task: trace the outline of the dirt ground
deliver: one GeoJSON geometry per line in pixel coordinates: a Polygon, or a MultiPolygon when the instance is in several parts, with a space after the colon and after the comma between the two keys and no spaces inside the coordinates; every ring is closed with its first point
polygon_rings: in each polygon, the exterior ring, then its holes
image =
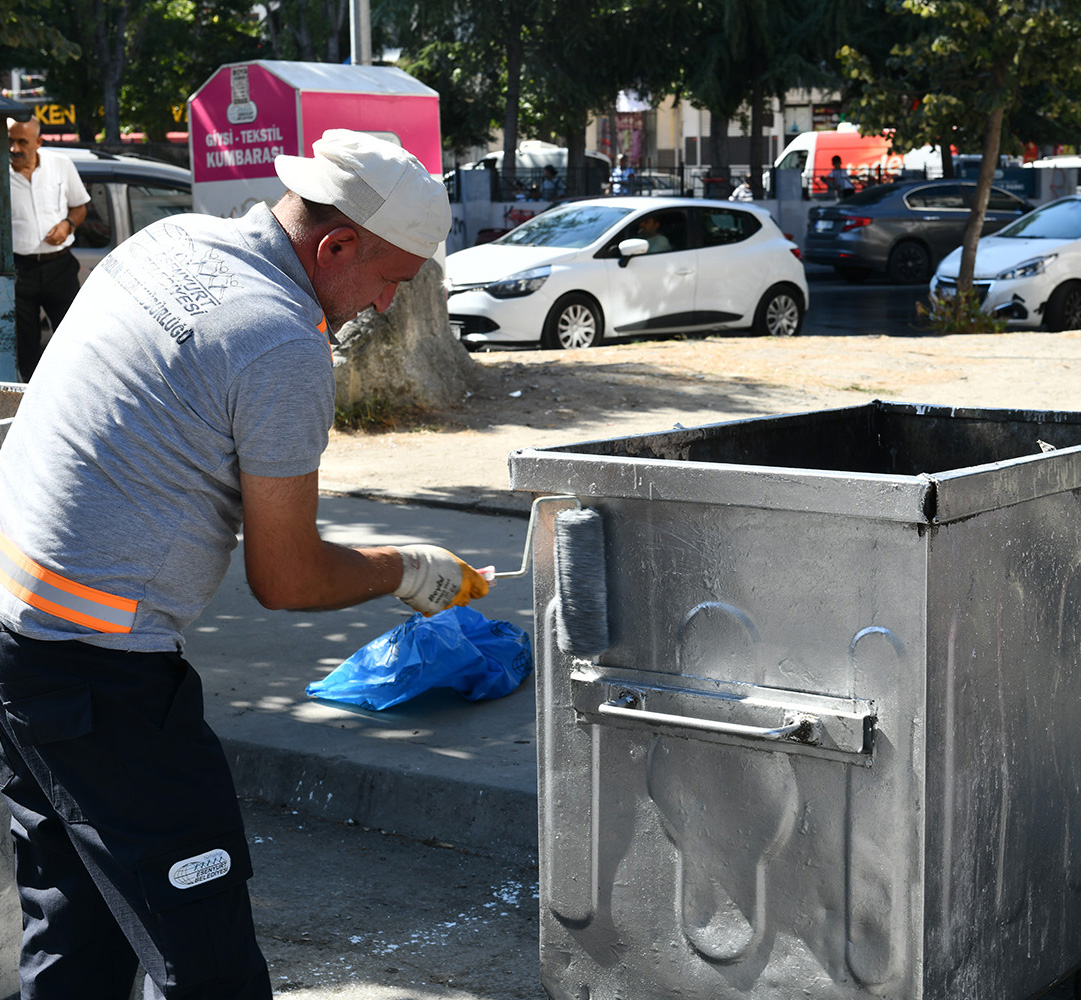
{"type": "Polygon", "coordinates": [[[724,336],[615,345],[579,352],[523,351],[474,354],[476,384],[455,408],[429,415],[419,423],[373,432],[334,432],[322,465],[321,486],[332,491],[419,495],[468,501],[508,490],[507,457],[512,450],[665,430],[678,423],[687,427],[724,420],[856,404],[875,399],[953,405],[1055,410],[1081,410],[1081,331],[941,337],[846,336],[781,339],[724,336]]]}

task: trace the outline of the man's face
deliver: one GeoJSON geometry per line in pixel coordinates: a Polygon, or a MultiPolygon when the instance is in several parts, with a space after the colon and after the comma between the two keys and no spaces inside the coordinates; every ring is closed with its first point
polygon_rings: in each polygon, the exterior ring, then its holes
{"type": "Polygon", "coordinates": [[[329,273],[322,271],[316,273],[315,291],[331,328],[336,332],[345,324],[371,306],[380,314],[389,307],[399,284],[415,277],[425,260],[385,242],[373,255],[353,261],[350,265],[329,273]]]}
{"type": "Polygon", "coordinates": [[[12,166],[18,171],[30,166],[35,166],[37,161],[37,150],[42,144],[38,126],[36,120],[24,123],[19,122],[9,123],[9,153],[12,166]]]}

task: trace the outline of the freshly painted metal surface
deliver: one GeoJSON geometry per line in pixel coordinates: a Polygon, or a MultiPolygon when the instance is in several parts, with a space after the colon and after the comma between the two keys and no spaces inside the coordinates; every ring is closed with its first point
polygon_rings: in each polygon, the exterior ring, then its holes
{"type": "Polygon", "coordinates": [[[534,537],[541,863],[541,964],[545,987],[556,1000],[875,998],[933,1000],[1031,997],[1081,963],[1081,864],[1074,844],[1081,832],[1081,728],[1075,724],[1081,697],[1081,414],[966,410],[877,403],[865,407],[740,422],[514,454],[510,474],[515,489],[574,494],[603,515],[611,647],[591,661],[567,657],[555,646],[551,511],[539,520],[534,537]]]}

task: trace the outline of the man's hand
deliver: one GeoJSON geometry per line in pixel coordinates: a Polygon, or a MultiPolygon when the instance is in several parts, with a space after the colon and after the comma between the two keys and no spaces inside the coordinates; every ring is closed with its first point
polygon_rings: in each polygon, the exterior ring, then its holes
{"type": "Polygon", "coordinates": [[[402,582],[393,594],[415,610],[430,615],[452,606],[467,605],[471,600],[487,595],[489,584],[473,568],[446,549],[428,544],[399,546],[402,564],[402,582]]]}
{"type": "Polygon", "coordinates": [[[59,246],[66,240],[72,231],[66,220],[62,220],[51,228],[44,238],[44,242],[54,246],[59,246]]]}
{"type": "Polygon", "coordinates": [[[61,246],[74,231],[85,219],[87,212],[86,204],[79,206],[69,206],[67,216],[51,228],[44,238],[44,242],[54,246],[61,246]]]}

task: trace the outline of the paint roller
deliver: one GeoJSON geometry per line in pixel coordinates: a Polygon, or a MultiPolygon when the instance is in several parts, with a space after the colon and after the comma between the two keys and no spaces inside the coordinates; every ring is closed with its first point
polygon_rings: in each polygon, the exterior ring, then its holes
{"type": "Polygon", "coordinates": [[[526,576],[529,570],[535,522],[541,505],[554,502],[573,502],[576,506],[558,511],[554,520],[554,568],[556,588],[555,624],[557,645],[564,653],[585,658],[597,656],[609,646],[603,520],[599,510],[583,507],[576,496],[543,496],[534,501],[531,508],[521,567],[515,571],[495,572],[493,566],[479,572],[489,581],[526,576]]]}

